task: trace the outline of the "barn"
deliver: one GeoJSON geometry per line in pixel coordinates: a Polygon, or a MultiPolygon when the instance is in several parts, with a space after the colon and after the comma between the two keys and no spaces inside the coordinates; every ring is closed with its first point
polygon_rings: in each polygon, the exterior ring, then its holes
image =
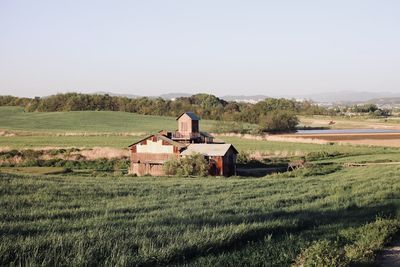
{"type": "Polygon", "coordinates": [[[130,154],[131,162],[129,172],[140,176],[146,175],[159,176],[164,174],[163,167],[164,162],[171,158],[178,158],[182,150],[186,148],[186,145],[175,141],[161,134],[155,134],[147,137],[130,145],[130,154]]]}
{"type": "Polygon", "coordinates": [[[233,145],[221,143],[216,141],[213,136],[205,132],[199,131],[199,118],[192,112],[186,112],[177,117],[178,130],[171,132],[162,130],[155,134],[149,136],[134,143],[129,146],[130,150],[131,161],[129,173],[141,176],[145,175],[160,176],[164,175],[163,165],[167,160],[189,155],[193,153],[199,153],[210,163],[210,175],[221,175],[228,176],[236,174],[236,156],[238,152],[233,145]]]}

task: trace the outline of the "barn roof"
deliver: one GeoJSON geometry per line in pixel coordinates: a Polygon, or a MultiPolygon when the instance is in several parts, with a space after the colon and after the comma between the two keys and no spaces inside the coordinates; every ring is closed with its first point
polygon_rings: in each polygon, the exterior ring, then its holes
{"type": "Polygon", "coordinates": [[[207,132],[200,131],[200,134],[206,137],[209,137],[214,138],[214,136],[213,136],[207,132]]]}
{"type": "Polygon", "coordinates": [[[158,137],[156,138],[167,142],[170,144],[179,148],[183,148],[187,146],[186,145],[175,141],[161,134],[152,134],[128,146],[130,147],[137,144],[154,136],[158,137]]]}
{"type": "Polygon", "coordinates": [[[231,144],[190,144],[186,150],[181,153],[181,155],[190,155],[194,153],[198,153],[203,155],[206,156],[223,156],[227,153],[230,148],[232,148],[235,154],[239,153],[238,152],[235,147],[231,144]]]}
{"type": "Polygon", "coordinates": [[[182,113],[182,114],[178,116],[176,120],[177,120],[182,116],[185,114],[186,114],[193,120],[198,120],[196,121],[200,120],[195,113],[191,112],[186,112],[182,113]]]}

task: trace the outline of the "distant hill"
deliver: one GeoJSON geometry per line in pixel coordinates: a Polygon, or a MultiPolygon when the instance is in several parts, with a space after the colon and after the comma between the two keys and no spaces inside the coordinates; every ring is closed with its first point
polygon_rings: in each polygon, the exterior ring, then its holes
{"type": "Polygon", "coordinates": [[[115,96],[131,98],[138,98],[143,96],[131,94],[121,94],[109,92],[99,91],[97,92],[91,93],[93,94],[104,95],[115,96]]]}
{"type": "Polygon", "coordinates": [[[169,100],[175,99],[181,97],[189,97],[193,95],[194,94],[184,93],[168,93],[166,94],[162,94],[158,96],[164,99],[169,100]]]}
{"type": "Polygon", "coordinates": [[[301,95],[296,96],[297,99],[310,99],[315,102],[322,103],[341,103],[346,104],[368,102],[373,99],[388,98],[400,96],[400,94],[398,94],[387,92],[376,92],[354,91],[340,91],[336,92],[332,92],[315,94],[301,95]]]}
{"type": "Polygon", "coordinates": [[[379,98],[371,99],[365,102],[368,103],[372,103],[377,105],[381,107],[388,107],[386,108],[395,107],[400,107],[400,97],[391,97],[387,98],[379,98]]]}
{"type": "Polygon", "coordinates": [[[226,100],[224,101],[233,101],[240,102],[255,103],[261,101],[269,97],[265,95],[248,95],[250,96],[242,95],[226,95],[219,98],[226,100]]]}

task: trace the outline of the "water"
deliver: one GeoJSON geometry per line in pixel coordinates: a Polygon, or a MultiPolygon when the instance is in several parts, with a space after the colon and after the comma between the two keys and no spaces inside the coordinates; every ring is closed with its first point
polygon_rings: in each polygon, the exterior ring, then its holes
{"type": "Polygon", "coordinates": [[[400,130],[388,129],[328,129],[326,130],[299,130],[295,133],[298,134],[348,134],[367,133],[400,133],[400,130]]]}

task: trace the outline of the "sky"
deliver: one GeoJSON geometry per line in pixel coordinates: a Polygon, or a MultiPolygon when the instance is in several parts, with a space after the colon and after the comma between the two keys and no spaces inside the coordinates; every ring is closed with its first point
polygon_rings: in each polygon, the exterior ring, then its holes
{"type": "Polygon", "coordinates": [[[400,0],[333,0],[329,1],[267,0],[200,0],[133,0],[129,1],[73,0],[25,0],[0,0],[0,95],[41,96],[66,92],[87,92],[106,91],[115,93],[145,95],[156,95],[174,92],[196,93],[201,92],[219,95],[299,95],[351,90],[359,91],[400,93],[400,0]]]}

